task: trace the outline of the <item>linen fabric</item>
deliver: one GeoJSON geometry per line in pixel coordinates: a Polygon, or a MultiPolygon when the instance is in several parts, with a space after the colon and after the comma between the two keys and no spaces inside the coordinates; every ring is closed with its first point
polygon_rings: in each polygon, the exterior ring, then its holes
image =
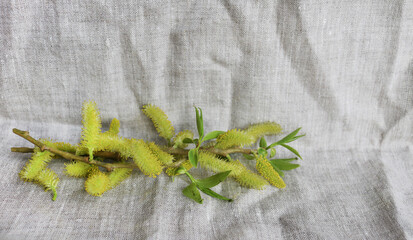
{"type": "MultiPolygon", "coordinates": [[[[263,1],[130,1],[22,1],[2,0],[0,4],[0,142],[0,239],[318,239],[413,239],[413,1],[357,1],[353,0],[263,1]],[[227,180],[213,190],[234,199],[230,204],[202,194],[205,203],[200,205],[185,197],[181,190],[189,184],[185,176],[172,180],[164,174],[153,180],[136,170],[129,179],[100,197],[89,196],[84,189],[84,179],[71,178],[63,174],[64,160],[55,160],[49,165],[60,177],[57,200],[53,203],[50,192],[45,193],[40,186],[21,181],[17,175],[31,155],[11,152],[9,148],[33,145],[12,133],[12,128],[28,130],[34,138],[47,138],[74,143],[80,140],[82,103],[88,100],[97,101],[105,131],[113,117],[120,120],[120,134],[125,137],[140,138],[166,144],[157,134],[151,122],[141,111],[142,106],[149,103],[155,104],[165,111],[177,132],[186,129],[196,132],[194,105],[203,109],[205,132],[246,127],[253,122],[275,121],[282,125],[284,135],[267,138],[270,143],[299,127],[307,136],[291,144],[303,155],[300,168],[286,172],[284,179],[288,187],[281,190],[271,187],[261,191],[242,188],[234,180],[227,180]]],[[[193,174],[197,177],[206,177],[213,173],[196,169],[193,174]]],[[[277,148],[279,158],[293,156],[287,151],[277,148]]],[[[241,160],[253,169],[254,163],[241,160]]]]}

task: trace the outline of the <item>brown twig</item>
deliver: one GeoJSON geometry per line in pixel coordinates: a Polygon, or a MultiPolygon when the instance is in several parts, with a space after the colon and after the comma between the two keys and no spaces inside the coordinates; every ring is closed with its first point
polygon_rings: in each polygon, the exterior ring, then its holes
{"type": "Polygon", "coordinates": [[[11,150],[11,152],[29,153],[33,153],[34,152],[34,148],[22,147],[12,147],[11,150]]]}

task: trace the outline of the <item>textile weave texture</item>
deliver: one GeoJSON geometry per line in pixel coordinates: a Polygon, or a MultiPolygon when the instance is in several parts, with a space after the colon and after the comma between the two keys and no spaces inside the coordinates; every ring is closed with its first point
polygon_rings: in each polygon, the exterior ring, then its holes
{"type": "MultiPolygon", "coordinates": [[[[0,239],[306,239],[413,239],[413,1],[346,0],[270,1],[235,0],[209,1],[77,1],[22,1],[2,0],[0,4],[0,189],[0,239]],[[61,178],[56,202],[40,186],[21,181],[17,175],[30,155],[10,152],[10,146],[33,146],[12,132],[12,128],[28,130],[34,138],[48,138],[75,143],[80,140],[82,103],[87,100],[95,100],[100,110],[104,129],[108,128],[111,119],[115,117],[121,121],[121,136],[139,138],[164,144],[149,120],[141,111],[142,106],[149,103],[157,105],[166,112],[177,131],[188,129],[196,132],[194,105],[203,108],[205,131],[245,128],[251,123],[273,121],[280,123],[285,134],[299,127],[308,135],[293,144],[303,156],[300,168],[286,173],[285,180],[287,187],[282,190],[270,187],[262,191],[247,189],[230,180],[213,189],[235,200],[230,203],[204,196],[204,205],[199,205],[181,194],[187,183],[184,177],[173,180],[163,174],[155,179],[146,177],[138,171],[119,186],[100,197],[89,196],[84,190],[84,180],[63,175],[63,160],[56,160],[49,165],[61,178]]],[[[210,172],[195,171],[195,176],[208,176],[210,172]]],[[[292,156],[287,152],[279,150],[280,157],[292,156]]]]}

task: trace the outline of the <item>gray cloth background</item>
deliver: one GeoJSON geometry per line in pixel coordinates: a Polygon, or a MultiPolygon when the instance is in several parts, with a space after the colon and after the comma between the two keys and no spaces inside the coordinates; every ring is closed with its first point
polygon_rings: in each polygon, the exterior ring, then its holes
{"type": "MultiPolygon", "coordinates": [[[[413,1],[392,0],[336,1],[319,0],[295,1],[18,1],[1,0],[0,5],[0,141],[0,239],[312,239],[413,239],[413,1]],[[204,205],[199,205],[183,196],[181,191],[188,184],[184,177],[172,181],[164,174],[153,180],[136,171],[125,183],[99,197],[92,197],[83,190],[84,180],[67,177],[62,173],[64,160],[56,160],[49,166],[61,176],[57,201],[52,202],[50,193],[45,193],[40,186],[20,181],[18,174],[30,155],[9,152],[11,146],[33,146],[11,132],[14,127],[29,131],[36,138],[49,138],[76,143],[80,138],[82,102],[92,99],[98,103],[105,130],[113,117],[120,119],[122,136],[148,139],[162,143],[151,123],[140,110],[144,104],[152,103],[162,108],[169,116],[177,131],[185,129],[196,131],[193,105],[203,108],[206,131],[243,128],[252,123],[271,120],[279,122],[287,133],[301,126],[307,136],[292,144],[304,156],[299,169],[285,173],[287,188],[280,190],[270,187],[262,191],[243,189],[231,179],[216,187],[216,191],[235,199],[231,204],[204,196],[204,205]]],[[[201,177],[212,173],[195,170],[194,175],[201,177]]],[[[287,152],[279,150],[280,157],[292,156],[287,152]]]]}

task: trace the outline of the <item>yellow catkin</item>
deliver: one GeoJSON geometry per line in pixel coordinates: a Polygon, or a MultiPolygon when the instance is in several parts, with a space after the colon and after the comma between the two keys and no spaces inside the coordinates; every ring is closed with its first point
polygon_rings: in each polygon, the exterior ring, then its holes
{"type": "Polygon", "coordinates": [[[69,176],[76,177],[85,177],[88,175],[90,168],[91,170],[91,165],[88,164],[83,162],[74,161],[74,162],[65,164],[65,174],[69,176]]]}
{"type": "Polygon", "coordinates": [[[186,130],[179,132],[176,136],[173,141],[174,147],[175,148],[185,148],[189,145],[182,142],[186,138],[188,138],[193,139],[194,135],[195,134],[191,131],[189,130],[186,130]]]}
{"type": "Polygon", "coordinates": [[[175,134],[174,127],[173,127],[171,122],[169,121],[167,115],[158,107],[150,104],[148,105],[143,106],[143,111],[145,115],[151,119],[154,125],[160,136],[168,140],[170,140],[175,134]]]}
{"type": "Polygon", "coordinates": [[[97,146],[96,150],[101,151],[105,151],[118,152],[124,158],[132,158],[135,163],[142,172],[146,175],[153,177],[155,177],[161,173],[163,168],[160,162],[157,157],[150,149],[148,145],[143,140],[129,139],[117,136],[113,136],[106,134],[99,134],[99,142],[97,146]]]}
{"type": "Polygon", "coordinates": [[[256,161],[256,168],[259,173],[272,185],[273,185],[278,188],[284,188],[287,186],[286,185],[283,180],[279,175],[274,169],[269,162],[265,157],[259,156],[257,160],[256,161]]]}
{"type": "Polygon", "coordinates": [[[157,158],[152,152],[144,141],[140,139],[141,140],[130,139],[129,142],[130,149],[131,153],[130,153],[133,160],[140,170],[146,175],[151,177],[155,177],[161,173],[163,169],[162,165],[161,164],[157,158]]]}
{"type": "Polygon", "coordinates": [[[97,170],[90,174],[85,182],[85,190],[91,195],[96,196],[100,196],[106,191],[110,189],[110,181],[109,177],[105,174],[97,170]]]}
{"type": "Polygon", "coordinates": [[[93,159],[93,152],[98,145],[98,141],[99,135],[101,131],[101,121],[97,107],[95,102],[91,101],[84,103],[82,107],[82,121],[83,125],[82,132],[82,140],[80,145],[87,148],[90,159],[93,159]]]}
{"type": "Polygon", "coordinates": [[[235,161],[227,162],[222,160],[216,157],[214,154],[202,151],[199,154],[198,162],[199,161],[201,167],[211,170],[217,173],[232,170],[228,176],[233,178],[243,186],[256,189],[263,189],[265,185],[268,185],[267,181],[260,176],[254,173],[249,170],[243,165],[239,161],[235,161]]]}
{"type": "Polygon", "coordinates": [[[165,152],[158,146],[154,143],[152,142],[150,142],[147,144],[149,148],[152,152],[158,159],[160,162],[166,165],[170,164],[172,163],[174,159],[173,155],[170,154],[165,152]]]}
{"type": "Polygon", "coordinates": [[[120,126],[120,123],[118,119],[114,118],[113,119],[111,122],[109,129],[107,133],[111,135],[118,135],[120,126]]]}
{"type": "Polygon", "coordinates": [[[31,158],[26,165],[19,174],[22,180],[29,181],[35,180],[36,176],[43,170],[45,169],[48,163],[52,159],[53,155],[53,154],[47,151],[41,152],[36,146],[34,153],[33,153],[31,158]]]}
{"type": "Polygon", "coordinates": [[[59,178],[58,178],[57,174],[50,169],[43,169],[36,178],[35,180],[39,183],[44,186],[46,191],[49,190],[56,190],[57,186],[59,182],[59,178]]]}
{"type": "Polygon", "coordinates": [[[262,123],[254,124],[245,129],[245,132],[253,138],[253,142],[255,142],[261,137],[267,135],[273,135],[280,134],[282,130],[281,126],[278,124],[274,122],[264,122],[262,123]]]}
{"type": "MultiPolygon", "coordinates": [[[[176,176],[176,170],[179,168],[172,167],[165,169],[165,173],[169,176],[176,176]]],[[[189,160],[186,161],[181,164],[182,168],[183,166],[187,171],[190,170],[192,167],[192,165],[189,160]]]]}
{"type": "Polygon", "coordinates": [[[118,169],[114,169],[111,173],[110,171],[108,178],[109,176],[110,184],[110,188],[113,188],[119,184],[131,175],[132,169],[124,168],[116,168],[118,169]]]}
{"type": "Polygon", "coordinates": [[[45,191],[51,190],[53,192],[53,196],[52,200],[55,201],[57,196],[57,194],[56,189],[59,182],[59,179],[56,173],[49,169],[45,169],[41,171],[37,177],[36,175],[36,182],[45,187],[45,191]]]}
{"type": "Polygon", "coordinates": [[[118,152],[122,155],[125,155],[125,157],[130,157],[130,151],[128,143],[128,139],[118,136],[103,133],[105,134],[99,134],[98,143],[96,149],[98,151],[103,151],[118,152]]]}
{"type": "Polygon", "coordinates": [[[243,146],[250,145],[254,142],[252,137],[243,131],[236,129],[232,129],[223,134],[222,134],[217,138],[215,147],[219,149],[227,149],[234,146],[243,146]]]}
{"type": "Polygon", "coordinates": [[[268,186],[268,183],[264,178],[248,169],[238,160],[235,161],[231,163],[238,166],[240,170],[239,174],[233,176],[235,179],[241,186],[260,190],[264,189],[267,184],[268,186]]]}

